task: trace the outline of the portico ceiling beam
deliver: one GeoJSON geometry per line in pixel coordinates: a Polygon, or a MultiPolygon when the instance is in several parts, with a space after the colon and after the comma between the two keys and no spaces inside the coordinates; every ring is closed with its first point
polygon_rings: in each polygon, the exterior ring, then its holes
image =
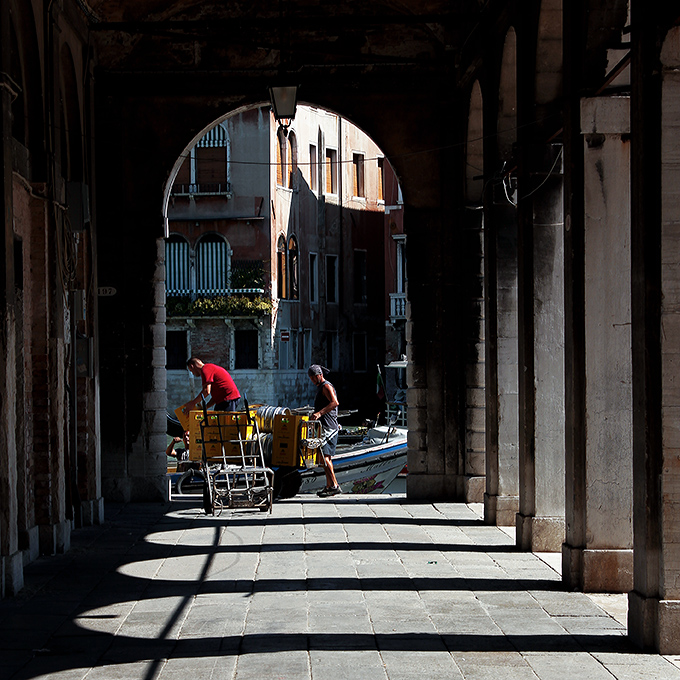
{"type": "Polygon", "coordinates": [[[473,22],[478,18],[478,13],[449,13],[451,14],[417,15],[343,15],[316,17],[269,17],[202,20],[154,20],[109,22],[103,21],[91,24],[90,28],[94,31],[107,31],[134,34],[154,33],[158,31],[167,31],[200,32],[210,35],[232,32],[237,33],[251,29],[279,31],[282,23],[292,29],[301,29],[325,32],[335,29],[347,30],[352,28],[361,29],[372,26],[379,27],[385,26],[444,25],[460,26],[461,22],[473,22]]]}

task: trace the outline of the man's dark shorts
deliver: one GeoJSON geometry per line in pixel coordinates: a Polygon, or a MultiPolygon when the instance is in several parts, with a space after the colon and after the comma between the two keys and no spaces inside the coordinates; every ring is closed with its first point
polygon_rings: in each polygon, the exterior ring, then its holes
{"type": "Polygon", "coordinates": [[[335,455],[338,438],[338,431],[336,431],[335,434],[330,437],[322,447],[322,451],[323,455],[327,457],[331,457],[335,455]]]}

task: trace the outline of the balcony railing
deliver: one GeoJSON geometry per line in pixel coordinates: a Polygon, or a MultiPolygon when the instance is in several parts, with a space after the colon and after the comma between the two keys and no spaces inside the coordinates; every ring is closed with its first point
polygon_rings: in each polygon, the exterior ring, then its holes
{"type": "Polygon", "coordinates": [[[227,296],[247,294],[252,294],[261,295],[265,293],[265,288],[222,288],[200,289],[192,289],[187,288],[183,289],[166,289],[166,297],[189,297],[193,300],[200,298],[208,298],[222,296],[227,296]]]}
{"type": "Polygon", "coordinates": [[[171,195],[176,196],[193,196],[197,195],[208,196],[222,196],[231,197],[232,191],[230,182],[224,182],[226,183],[174,184],[171,191],[171,195]]]}
{"type": "Polygon", "coordinates": [[[263,288],[224,289],[202,289],[198,291],[171,289],[167,291],[166,304],[166,312],[169,317],[244,317],[255,318],[272,314],[272,299],[265,294],[263,288]]]}
{"type": "Polygon", "coordinates": [[[390,293],[390,320],[393,322],[397,320],[406,320],[406,293],[390,293]]]}

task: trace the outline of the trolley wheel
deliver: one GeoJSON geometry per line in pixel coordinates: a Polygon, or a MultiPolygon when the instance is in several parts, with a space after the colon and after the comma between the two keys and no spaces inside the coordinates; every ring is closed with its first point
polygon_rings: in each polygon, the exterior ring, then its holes
{"type": "Polygon", "coordinates": [[[302,480],[300,472],[297,468],[284,466],[280,466],[275,472],[273,490],[273,495],[275,500],[280,499],[292,498],[299,492],[302,480]]]}
{"type": "Polygon", "coordinates": [[[207,515],[214,515],[215,509],[215,490],[214,483],[210,474],[209,473],[204,477],[203,492],[203,506],[204,510],[207,515]]]}
{"type": "Polygon", "coordinates": [[[190,469],[184,472],[176,482],[176,490],[179,495],[185,495],[197,491],[204,483],[205,479],[203,474],[200,470],[190,469]]]}

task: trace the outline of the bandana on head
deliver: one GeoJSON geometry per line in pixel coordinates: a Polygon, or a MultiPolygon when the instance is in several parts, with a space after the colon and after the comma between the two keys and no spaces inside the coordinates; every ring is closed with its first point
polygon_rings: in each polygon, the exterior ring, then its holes
{"type": "Polygon", "coordinates": [[[325,375],[329,373],[328,369],[317,364],[314,364],[309,367],[308,372],[308,376],[321,375],[325,375]]]}

